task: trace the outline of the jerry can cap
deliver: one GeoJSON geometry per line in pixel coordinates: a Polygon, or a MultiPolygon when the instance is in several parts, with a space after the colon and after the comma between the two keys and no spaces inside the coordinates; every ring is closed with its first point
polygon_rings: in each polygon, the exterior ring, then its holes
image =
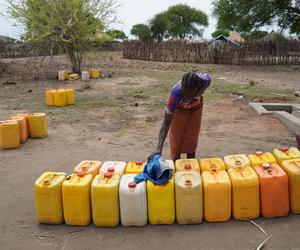
{"type": "Polygon", "coordinates": [[[106,170],[110,173],[112,173],[116,170],[115,169],[114,167],[110,167],[106,170]]]}
{"type": "Polygon", "coordinates": [[[185,164],[184,167],[184,169],[188,170],[192,169],[192,165],[190,164],[185,164]]]}
{"type": "Polygon", "coordinates": [[[77,176],[82,177],[86,174],[83,172],[77,172],[77,176]]]}
{"type": "Polygon", "coordinates": [[[104,175],[105,178],[111,178],[113,174],[112,172],[106,172],[104,175]]]}
{"type": "Polygon", "coordinates": [[[256,153],[256,157],[257,155],[258,157],[263,155],[263,152],[261,151],[256,151],[255,155],[256,153]]]}
{"type": "Polygon", "coordinates": [[[242,165],[242,161],[240,160],[236,160],[235,163],[237,165],[242,165]]]}
{"type": "Polygon", "coordinates": [[[136,161],[135,164],[140,166],[141,165],[144,163],[141,161],[136,161]]]}
{"type": "Polygon", "coordinates": [[[129,182],[128,185],[129,188],[135,188],[136,186],[136,182],[129,182]]]}
{"type": "Polygon", "coordinates": [[[279,148],[280,151],[285,152],[289,151],[289,147],[285,147],[287,146],[279,148]]]}
{"type": "Polygon", "coordinates": [[[270,164],[268,163],[263,163],[262,165],[264,169],[269,169],[270,168],[270,164]]]}
{"type": "Polygon", "coordinates": [[[186,187],[187,186],[191,186],[192,185],[192,181],[190,179],[186,179],[185,182],[186,187]]]}

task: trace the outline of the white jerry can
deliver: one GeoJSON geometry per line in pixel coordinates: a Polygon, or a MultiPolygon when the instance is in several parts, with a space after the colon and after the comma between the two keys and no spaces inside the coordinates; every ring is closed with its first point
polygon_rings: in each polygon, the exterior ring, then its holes
{"type": "Polygon", "coordinates": [[[119,189],[120,212],[121,218],[121,224],[124,226],[145,226],[147,223],[147,201],[146,186],[146,182],[144,181],[137,184],[134,182],[134,178],[135,174],[124,174],[121,179],[119,189]]]}
{"type": "Polygon", "coordinates": [[[89,72],[87,71],[82,71],[82,81],[89,81],[89,72]]]}

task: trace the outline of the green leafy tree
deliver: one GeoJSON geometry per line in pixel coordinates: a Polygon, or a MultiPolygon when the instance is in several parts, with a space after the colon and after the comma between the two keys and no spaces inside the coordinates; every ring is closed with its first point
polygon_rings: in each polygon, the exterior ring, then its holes
{"type": "Polygon", "coordinates": [[[138,25],[134,25],[131,30],[131,34],[137,37],[139,40],[144,41],[148,41],[152,40],[151,30],[149,26],[145,24],[136,24],[138,25]]]}
{"type": "Polygon", "coordinates": [[[267,31],[255,30],[254,30],[249,33],[241,33],[241,35],[244,39],[249,40],[254,40],[261,39],[265,37],[269,34],[267,31]]]}
{"type": "Polygon", "coordinates": [[[169,36],[176,37],[183,39],[190,35],[193,36],[202,36],[203,31],[201,27],[205,27],[208,26],[208,18],[206,14],[200,10],[196,9],[184,4],[176,4],[178,5],[171,6],[166,12],[168,22],[167,29],[169,36]]]}
{"type": "Polygon", "coordinates": [[[116,12],[118,8],[116,0],[7,0],[9,7],[8,11],[11,17],[19,23],[24,28],[23,40],[28,43],[38,48],[51,51],[54,48],[58,48],[66,54],[71,63],[74,72],[80,72],[83,59],[86,52],[92,50],[101,39],[100,32],[111,23],[116,21],[116,12]]]}
{"type": "Polygon", "coordinates": [[[215,38],[221,35],[228,37],[230,35],[228,30],[217,30],[215,31],[211,34],[212,38],[215,38]]]}
{"type": "Polygon", "coordinates": [[[107,34],[116,39],[127,39],[127,38],[126,34],[122,31],[118,30],[110,30],[106,32],[107,34]]]}
{"type": "Polygon", "coordinates": [[[167,12],[163,12],[154,16],[154,18],[150,20],[150,27],[153,39],[155,39],[159,41],[163,40],[163,39],[168,37],[167,33],[168,29],[169,22],[167,12]]]}
{"type": "Polygon", "coordinates": [[[236,31],[249,33],[253,30],[263,26],[276,25],[282,29],[288,29],[292,33],[300,34],[300,0],[254,0],[250,1],[240,0],[213,0],[212,4],[213,6],[213,14],[218,18],[217,29],[238,30],[236,31]]]}

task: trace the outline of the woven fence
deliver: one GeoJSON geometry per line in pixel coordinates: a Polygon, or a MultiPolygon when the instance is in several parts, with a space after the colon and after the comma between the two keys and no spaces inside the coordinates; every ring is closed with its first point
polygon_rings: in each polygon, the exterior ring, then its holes
{"type": "Polygon", "coordinates": [[[222,43],[217,46],[210,45],[206,42],[200,43],[193,43],[180,40],[176,41],[150,42],[132,41],[125,41],[123,44],[123,57],[129,59],[164,62],[183,62],[205,64],[225,64],[248,65],[266,65],[287,64],[291,64],[295,65],[300,64],[300,41],[298,40],[273,41],[269,40],[257,41],[243,43],[239,48],[233,48],[227,43],[222,43]]]}

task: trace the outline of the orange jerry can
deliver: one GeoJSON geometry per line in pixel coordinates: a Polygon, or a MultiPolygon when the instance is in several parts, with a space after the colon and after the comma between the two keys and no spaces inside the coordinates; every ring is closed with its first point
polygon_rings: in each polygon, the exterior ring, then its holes
{"type": "Polygon", "coordinates": [[[28,130],[27,132],[26,120],[25,117],[17,116],[11,116],[10,119],[13,120],[17,121],[19,126],[20,142],[22,145],[27,139],[28,130]]]}
{"type": "Polygon", "coordinates": [[[30,135],[29,134],[29,118],[30,114],[26,113],[22,113],[13,115],[14,116],[24,117],[26,122],[26,129],[27,133],[27,137],[28,139],[30,135]]]}
{"type": "Polygon", "coordinates": [[[266,218],[283,217],[288,215],[289,211],[289,201],[288,180],[288,176],[278,164],[274,163],[268,164],[270,163],[265,163],[261,166],[255,166],[254,168],[259,178],[260,186],[260,202],[261,212],[262,216],[266,218]]]}
{"type": "Polygon", "coordinates": [[[53,90],[48,90],[46,91],[45,92],[45,102],[47,106],[54,106],[54,101],[53,90]]]}
{"type": "Polygon", "coordinates": [[[93,176],[94,177],[99,174],[99,170],[101,166],[101,161],[97,161],[86,160],[82,161],[74,168],[74,172],[77,173],[84,173],[85,175],[88,174],[92,174],[93,176]]]}

